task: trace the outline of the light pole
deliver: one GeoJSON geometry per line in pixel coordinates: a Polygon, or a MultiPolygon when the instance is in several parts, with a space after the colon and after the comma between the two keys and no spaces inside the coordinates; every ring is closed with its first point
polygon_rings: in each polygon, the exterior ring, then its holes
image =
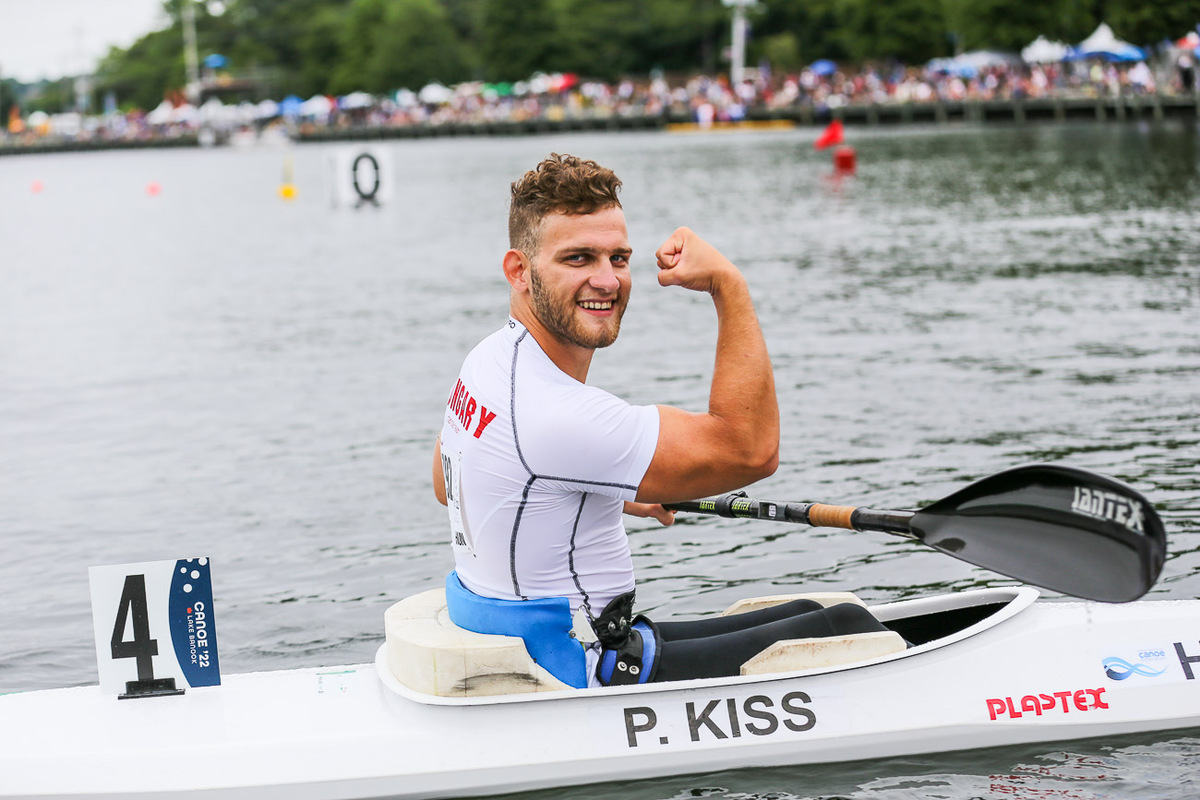
{"type": "Polygon", "coordinates": [[[197,105],[200,98],[200,85],[198,67],[194,0],[181,0],[182,4],[181,22],[183,27],[186,80],[185,94],[189,103],[197,105]]]}
{"type": "Polygon", "coordinates": [[[739,86],[744,79],[745,73],[744,63],[745,59],[746,9],[755,5],[757,0],[722,0],[723,5],[733,8],[733,15],[731,33],[731,83],[733,87],[739,86]]]}

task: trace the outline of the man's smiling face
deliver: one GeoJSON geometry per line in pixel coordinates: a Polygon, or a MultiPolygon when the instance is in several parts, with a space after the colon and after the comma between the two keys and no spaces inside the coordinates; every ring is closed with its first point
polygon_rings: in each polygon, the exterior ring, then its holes
{"type": "Polygon", "coordinates": [[[627,305],[631,288],[629,261],[631,254],[623,210],[615,206],[586,215],[551,214],[543,219],[539,249],[531,264],[530,287],[533,310],[547,331],[564,343],[587,349],[606,347],[616,341],[622,316],[627,305]]]}

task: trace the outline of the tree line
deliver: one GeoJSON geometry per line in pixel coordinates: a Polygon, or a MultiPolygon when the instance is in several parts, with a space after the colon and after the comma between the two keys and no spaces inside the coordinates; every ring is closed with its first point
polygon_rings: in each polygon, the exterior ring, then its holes
{"type": "MultiPolygon", "coordinates": [[[[168,24],[125,49],[115,48],[99,63],[93,84],[95,98],[114,95],[122,107],[150,108],[186,83],[181,2],[193,2],[199,55],[222,54],[231,75],[252,75],[267,96],[390,92],[405,87],[416,90],[433,80],[448,84],[469,80],[504,82],[524,80],[535,72],[567,72],[607,81],[653,73],[727,73],[731,10],[719,0],[164,0],[168,24]]],[[[1180,37],[1200,21],[1200,0],[769,0],[762,0],[748,12],[747,64],[767,64],[776,72],[797,70],[820,57],[844,63],[921,64],[931,58],[980,49],[1016,51],[1040,35],[1070,43],[1081,41],[1103,20],[1123,39],[1142,46],[1180,37]]]]}

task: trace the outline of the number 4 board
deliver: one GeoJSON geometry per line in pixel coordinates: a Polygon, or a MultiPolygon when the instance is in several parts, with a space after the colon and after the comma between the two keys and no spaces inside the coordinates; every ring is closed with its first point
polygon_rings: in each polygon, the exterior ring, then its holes
{"type": "Polygon", "coordinates": [[[100,688],[102,692],[126,698],[180,693],[187,688],[220,685],[220,677],[209,558],[197,558],[89,568],[89,573],[100,688]]]}

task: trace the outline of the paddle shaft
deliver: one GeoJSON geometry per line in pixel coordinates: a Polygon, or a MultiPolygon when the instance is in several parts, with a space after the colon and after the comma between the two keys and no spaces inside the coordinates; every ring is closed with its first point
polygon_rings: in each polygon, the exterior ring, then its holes
{"type": "Polygon", "coordinates": [[[1065,465],[1038,464],[1012,468],[974,482],[944,498],[916,511],[889,511],[814,503],[781,503],[750,498],[741,492],[701,500],[667,505],[669,509],[736,518],[761,519],[852,530],[884,532],[920,542],[944,554],[1019,580],[1078,597],[1109,602],[1126,602],[1144,595],[1159,577],[1166,555],[1166,531],[1152,504],[1132,488],[1112,478],[1065,465]]]}
{"type": "Polygon", "coordinates": [[[862,507],[840,506],[818,503],[782,503],[746,497],[743,493],[731,493],[719,497],[664,505],[669,510],[708,514],[729,518],[745,518],[797,523],[818,527],[832,527],[850,530],[884,532],[914,539],[920,539],[912,530],[910,524],[913,512],[905,511],[879,510],[862,507]]]}

